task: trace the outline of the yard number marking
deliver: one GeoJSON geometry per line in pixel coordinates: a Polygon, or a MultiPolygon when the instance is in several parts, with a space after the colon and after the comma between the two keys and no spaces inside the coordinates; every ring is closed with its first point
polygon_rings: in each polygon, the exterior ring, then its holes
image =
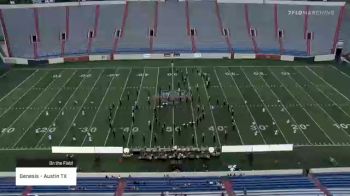
{"type": "Polygon", "coordinates": [[[86,132],[94,133],[98,130],[97,129],[96,127],[80,127],[82,128],[77,128],[83,133],[88,133],[86,132]]]}
{"type": "Polygon", "coordinates": [[[46,132],[52,133],[56,131],[56,127],[42,127],[40,128],[36,128],[35,131],[37,133],[48,133],[46,132]]]}
{"type": "Polygon", "coordinates": [[[7,127],[9,128],[2,128],[1,133],[2,134],[9,134],[15,131],[15,128],[11,127],[7,127]]]}
{"type": "Polygon", "coordinates": [[[121,74],[108,74],[107,77],[112,77],[110,78],[117,77],[121,74]]]}
{"type": "Polygon", "coordinates": [[[258,71],[252,73],[256,76],[262,76],[267,75],[263,72],[256,72],[258,71]]]}
{"type": "MultiPolygon", "coordinates": [[[[124,130],[122,131],[128,133],[130,131],[130,127],[120,127],[121,130],[124,130]]],[[[133,133],[135,133],[139,131],[139,128],[138,127],[134,127],[131,129],[133,133]]]]}
{"type": "Polygon", "coordinates": [[[264,131],[268,128],[266,127],[270,127],[267,125],[260,125],[252,124],[250,127],[251,130],[253,131],[262,130],[260,131],[264,131]]]}
{"type": "MultiPolygon", "coordinates": [[[[217,130],[221,132],[225,130],[227,130],[227,126],[217,126],[217,130]]],[[[213,126],[212,126],[208,127],[209,132],[210,131],[214,131],[213,132],[215,131],[215,127],[213,126]]]]}
{"type": "Polygon", "coordinates": [[[239,74],[234,72],[226,72],[225,75],[228,76],[239,76],[239,74]]]}
{"type": "Polygon", "coordinates": [[[283,71],[282,73],[281,71],[281,75],[285,76],[289,76],[290,74],[290,72],[287,72],[283,71]]]}
{"type": "Polygon", "coordinates": [[[167,76],[177,76],[177,73],[167,73],[167,76]]]}
{"type": "Polygon", "coordinates": [[[348,129],[350,126],[350,122],[349,124],[345,123],[335,123],[332,125],[339,129],[348,129]]]}
{"type": "MultiPolygon", "coordinates": [[[[166,128],[166,132],[173,132],[173,128],[171,126],[167,126],[166,128]]],[[[181,127],[177,126],[175,128],[175,132],[179,132],[180,128],[181,127]]]]}
{"type": "Polygon", "coordinates": [[[146,77],[150,75],[147,73],[139,73],[135,76],[142,77],[146,77]]]}
{"type": "Polygon", "coordinates": [[[61,74],[56,74],[52,75],[52,78],[61,78],[62,77],[61,74]]]}
{"type": "Polygon", "coordinates": [[[92,74],[81,74],[80,77],[83,78],[88,78],[92,76],[92,74]]]}
{"type": "Polygon", "coordinates": [[[292,129],[295,130],[299,129],[303,130],[307,130],[307,128],[311,125],[307,124],[291,124],[292,129]]]}

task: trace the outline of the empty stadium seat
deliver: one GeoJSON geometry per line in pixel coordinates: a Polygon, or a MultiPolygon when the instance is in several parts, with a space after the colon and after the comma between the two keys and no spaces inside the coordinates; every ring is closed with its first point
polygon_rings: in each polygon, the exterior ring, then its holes
{"type": "MultiPolygon", "coordinates": [[[[266,175],[264,176],[254,176],[210,177],[134,177],[124,178],[126,185],[124,191],[126,194],[130,193],[140,193],[147,194],[167,192],[172,193],[185,193],[189,195],[212,195],[226,193],[225,187],[223,183],[224,180],[229,180],[232,184],[233,189],[236,195],[243,195],[245,191],[251,195],[319,195],[323,194],[307,177],[299,175],[266,175]]],[[[93,177],[85,178],[78,178],[77,182],[77,186],[73,187],[61,186],[35,186],[31,187],[31,193],[58,193],[104,193],[106,194],[115,192],[121,179],[115,178],[93,177]]],[[[0,195],[4,193],[21,193],[26,190],[26,187],[16,187],[14,178],[0,178],[0,195]]],[[[333,189],[339,193],[347,193],[348,189],[339,189],[340,184],[344,185],[349,182],[341,182],[344,176],[340,177],[334,182],[339,182],[339,186],[334,186],[334,183],[330,183],[331,187],[337,187],[338,189],[333,189]]],[[[329,176],[320,176],[325,181],[329,176]]]]}
{"type": "Polygon", "coordinates": [[[109,5],[105,3],[101,4],[95,3],[77,5],[57,6],[53,4],[49,6],[37,7],[26,6],[20,8],[2,9],[3,25],[6,29],[5,36],[11,56],[32,59],[38,59],[62,56],[77,56],[93,54],[136,53],[142,54],[175,52],[180,53],[196,52],[209,53],[246,53],[269,54],[280,54],[298,56],[312,56],[332,53],[334,44],[340,25],[339,15],[342,11],[342,6],[305,5],[301,4],[297,5],[283,4],[235,3],[224,1],[202,1],[167,1],[163,2],[149,1],[115,1],[109,5]]]}

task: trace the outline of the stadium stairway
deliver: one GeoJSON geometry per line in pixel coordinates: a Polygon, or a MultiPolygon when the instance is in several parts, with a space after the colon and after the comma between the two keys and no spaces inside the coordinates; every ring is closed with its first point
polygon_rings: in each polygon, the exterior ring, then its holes
{"type": "Polygon", "coordinates": [[[225,179],[224,178],[223,183],[225,188],[228,196],[235,196],[235,194],[233,190],[233,188],[232,181],[225,179]]]}
{"type": "Polygon", "coordinates": [[[327,187],[328,191],[334,196],[346,196],[350,195],[350,173],[336,173],[334,174],[317,174],[316,177],[323,185],[323,186],[327,187]]]}
{"type": "Polygon", "coordinates": [[[29,196],[29,195],[32,191],[32,187],[31,186],[27,186],[24,191],[22,195],[25,196],[29,196]]]}
{"type": "Polygon", "coordinates": [[[314,182],[315,186],[319,188],[326,196],[331,196],[331,194],[325,186],[323,186],[323,184],[316,178],[315,177],[313,174],[309,174],[308,176],[311,181],[314,182]]]}
{"type": "Polygon", "coordinates": [[[117,187],[116,191],[115,196],[122,196],[124,192],[125,188],[127,185],[127,184],[124,179],[121,179],[117,187]]]}

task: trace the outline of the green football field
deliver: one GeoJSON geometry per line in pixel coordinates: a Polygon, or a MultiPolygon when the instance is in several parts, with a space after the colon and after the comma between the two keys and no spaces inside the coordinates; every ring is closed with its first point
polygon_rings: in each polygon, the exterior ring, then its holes
{"type": "Polygon", "coordinates": [[[225,145],[272,144],[294,144],[295,148],[330,147],[350,147],[350,75],[347,68],[339,68],[333,65],[305,64],[268,63],[255,65],[255,61],[248,61],[245,65],[216,61],[211,62],[197,61],[186,62],[182,61],[174,61],[173,67],[169,61],[161,61],[154,65],[145,61],[145,65],[125,66],[100,64],[96,63],[92,66],[74,64],[40,67],[15,67],[0,76],[0,154],[19,151],[37,154],[49,151],[51,146],[119,146],[132,148],[186,146],[201,147],[220,147],[225,145]]]}

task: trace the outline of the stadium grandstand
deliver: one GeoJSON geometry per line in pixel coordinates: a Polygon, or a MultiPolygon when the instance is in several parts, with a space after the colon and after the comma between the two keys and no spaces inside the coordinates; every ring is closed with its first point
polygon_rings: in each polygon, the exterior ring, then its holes
{"type": "Polygon", "coordinates": [[[127,0],[62,2],[34,1],[30,4],[22,0],[0,3],[0,140],[0,196],[23,195],[27,196],[52,195],[174,195],[232,196],[236,195],[331,196],[350,196],[350,7],[346,1],[236,0],[127,0]]]}
{"type": "Polygon", "coordinates": [[[220,196],[233,195],[241,196],[248,195],[254,196],[265,195],[273,195],[298,196],[302,195],[309,196],[334,195],[350,195],[349,183],[350,173],[334,173],[334,171],[316,171],[305,176],[301,174],[301,170],[289,170],[282,172],[273,172],[269,171],[267,176],[263,171],[257,172],[239,172],[233,173],[217,172],[195,173],[183,173],[179,174],[168,173],[163,176],[145,177],[139,177],[143,174],[138,174],[122,177],[117,174],[114,176],[110,174],[102,177],[103,174],[91,174],[84,177],[79,177],[76,186],[15,186],[15,179],[10,177],[0,178],[0,194],[13,195],[87,195],[155,195],[163,196],[168,195],[188,196],[193,195],[209,196],[214,195],[220,196]]]}
{"type": "Polygon", "coordinates": [[[3,6],[1,14],[2,25],[7,49],[7,56],[32,60],[45,60],[73,56],[87,59],[88,55],[107,55],[106,59],[114,59],[114,55],[122,56],[133,54],[153,54],[176,53],[184,55],[196,53],[213,53],[279,55],[301,57],[333,54],[338,42],[345,9],[344,2],[324,2],[274,1],[246,1],[242,3],[222,0],[216,1],[173,1],[127,1],[97,2],[45,4],[9,6],[3,6]],[[18,32],[18,27],[24,27],[22,31],[18,32]]]}

